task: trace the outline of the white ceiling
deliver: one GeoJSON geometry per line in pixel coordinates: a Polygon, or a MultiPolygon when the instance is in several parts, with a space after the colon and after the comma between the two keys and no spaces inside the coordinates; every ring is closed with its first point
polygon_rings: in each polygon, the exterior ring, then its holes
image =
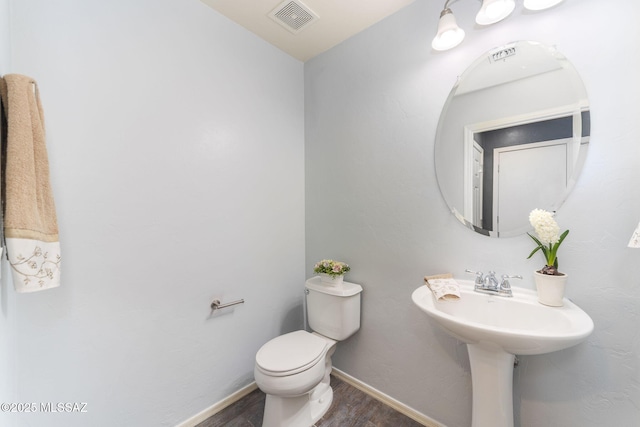
{"type": "Polygon", "coordinates": [[[282,0],[201,0],[202,2],[299,60],[305,61],[327,50],[413,2],[415,0],[297,0],[318,15],[319,19],[296,34],[289,31],[270,18],[269,13],[282,3],[282,0]]]}

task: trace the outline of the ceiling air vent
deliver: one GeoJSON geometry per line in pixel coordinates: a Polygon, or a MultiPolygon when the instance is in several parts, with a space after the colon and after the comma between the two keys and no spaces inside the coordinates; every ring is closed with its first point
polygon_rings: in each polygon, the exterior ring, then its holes
{"type": "Polygon", "coordinates": [[[273,11],[269,13],[269,17],[288,30],[293,33],[296,34],[303,30],[318,20],[319,18],[314,12],[301,2],[297,0],[287,0],[277,6],[273,11]]]}
{"type": "Polygon", "coordinates": [[[497,62],[502,60],[506,60],[508,57],[516,55],[516,48],[513,44],[512,46],[507,46],[507,47],[496,50],[489,53],[489,62],[497,62]]]}

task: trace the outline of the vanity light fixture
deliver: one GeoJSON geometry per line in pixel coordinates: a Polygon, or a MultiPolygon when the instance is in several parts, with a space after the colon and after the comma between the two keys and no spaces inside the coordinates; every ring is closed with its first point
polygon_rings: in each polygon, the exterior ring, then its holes
{"type": "Polygon", "coordinates": [[[451,9],[448,8],[448,3],[452,0],[447,0],[441,13],[438,25],[438,30],[436,35],[432,42],[432,48],[439,51],[451,49],[461,43],[464,38],[465,32],[457,24],[451,9]]]}
{"type": "MultiPolygon", "coordinates": [[[[440,14],[437,33],[432,42],[432,49],[440,51],[447,50],[457,46],[461,43],[465,36],[465,32],[457,24],[453,13],[449,7],[449,3],[453,0],[446,0],[444,7],[440,14]]],[[[515,0],[480,0],[482,4],[480,9],[476,16],[476,23],[480,25],[490,25],[498,22],[509,16],[515,8],[515,0]]],[[[535,11],[546,9],[555,6],[564,0],[524,0],[524,8],[535,11]]]]}

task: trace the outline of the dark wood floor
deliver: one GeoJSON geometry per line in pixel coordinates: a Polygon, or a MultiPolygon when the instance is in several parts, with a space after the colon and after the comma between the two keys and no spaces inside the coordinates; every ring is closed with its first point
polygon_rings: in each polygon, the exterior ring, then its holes
{"type": "MultiPolygon", "coordinates": [[[[420,427],[421,424],[392,409],[361,391],[331,375],[331,384],[334,391],[333,401],[328,413],[314,425],[318,427],[420,427]]],[[[244,398],[197,425],[196,427],[260,427],[262,423],[262,417],[264,409],[265,395],[259,390],[255,390],[244,398]]]]}

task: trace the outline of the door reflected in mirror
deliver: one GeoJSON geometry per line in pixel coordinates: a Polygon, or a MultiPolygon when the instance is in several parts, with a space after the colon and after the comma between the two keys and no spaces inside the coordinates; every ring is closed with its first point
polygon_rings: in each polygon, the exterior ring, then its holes
{"type": "Polygon", "coordinates": [[[489,51],[470,66],[458,80],[447,100],[439,121],[435,145],[435,168],[441,192],[452,212],[463,224],[479,233],[495,237],[519,235],[529,230],[528,213],[535,208],[556,211],[568,195],[575,183],[585,159],[590,133],[590,118],[588,101],[585,88],[577,72],[565,57],[555,49],[535,42],[516,42],[489,51]]]}

